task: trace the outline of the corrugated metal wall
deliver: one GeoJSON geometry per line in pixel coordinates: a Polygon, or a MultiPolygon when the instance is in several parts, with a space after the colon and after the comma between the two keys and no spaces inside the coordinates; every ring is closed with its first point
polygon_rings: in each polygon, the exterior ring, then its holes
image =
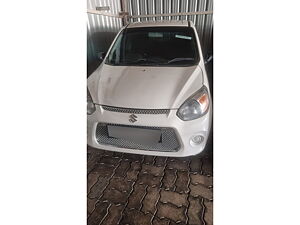
{"type": "MultiPolygon", "coordinates": [[[[91,63],[97,59],[97,52],[107,51],[117,32],[121,29],[122,25],[122,21],[120,18],[116,18],[98,15],[91,14],[87,14],[87,57],[88,63],[91,63]]],[[[99,6],[109,6],[110,8],[109,13],[114,14],[118,14],[121,9],[120,0],[87,0],[87,9],[94,9],[99,6]]]]}
{"type": "MultiPolygon", "coordinates": [[[[126,0],[127,8],[130,15],[143,15],[169,13],[188,12],[205,11],[213,11],[213,0],[126,0]]],[[[87,23],[88,29],[87,45],[88,55],[88,63],[94,61],[98,52],[105,51],[107,50],[113,39],[122,26],[122,19],[109,17],[105,16],[88,14],[88,19],[87,23]]],[[[212,15],[193,15],[191,16],[167,16],[151,18],[142,18],[130,19],[133,21],[162,20],[192,20],[196,27],[203,47],[203,53],[205,54],[212,51],[213,20],[212,15]]],[[[121,10],[121,0],[87,0],[87,9],[94,9],[98,6],[109,6],[110,8],[109,14],[118,14],[121,10]]]]}

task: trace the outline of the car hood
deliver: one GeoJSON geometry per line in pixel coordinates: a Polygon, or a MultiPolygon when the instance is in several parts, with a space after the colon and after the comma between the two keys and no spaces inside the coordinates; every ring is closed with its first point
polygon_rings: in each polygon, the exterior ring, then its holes
{"type": "Polygon", "coordinates": [[[88,88],[95,104],[128,108],[151,109],[177,109],[189,97],[198,90],[199,90],[203,83],[203,76],[201,68],[198,65],[189,67],[155,67],[133,66],[112,66],[104,64],[101,64],[97,70],[88,78],[88,88]]]}

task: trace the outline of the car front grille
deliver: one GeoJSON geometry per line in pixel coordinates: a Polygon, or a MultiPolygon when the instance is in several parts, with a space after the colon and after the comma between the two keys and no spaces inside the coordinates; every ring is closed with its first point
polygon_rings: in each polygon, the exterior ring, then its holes
{"type": "Polygon", "coordinates": [[[122,148],[142,150],[153,151],[171,152],[175,152],[180,149],[180,145],[175,132],[173,128],[155,127],[133,126],[122,125],[114,124],[110,124],[98,123],[96,130],[96,138],[98,143],[104,145],[108,145],[117,147],[122,148]],[[108,125],[113,126],[119,127],[136,128],[142,128],[141,131],[142,133],[144,129],[151,129],[160,130],[161,134],[160,140],[159,142],[143,144],[138,143],[133,140],[126,140],[126,139],[110,137],[108,131],[108,125]]]}
{"type": "Polygon", "coordinates": [[[170,109],[141,109],[127,108],[123,108],[108,106],[100,106],[105,110],[115,112],[125,113],[140,114],[168,114],[170,111],[170,109]]]}

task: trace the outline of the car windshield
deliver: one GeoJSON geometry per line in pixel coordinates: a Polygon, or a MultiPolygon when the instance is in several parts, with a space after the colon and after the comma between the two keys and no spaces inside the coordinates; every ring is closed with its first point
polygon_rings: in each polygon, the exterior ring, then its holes
{"type": "Polygon", "coordinates": [[[107,58],[105,63],[110,65],[131,66],[189,66],[197,64],[199,61],[199,55],[196,41],[194,31],[191,27],[147,27],[145,28],[130,28],[124,29],[115,42],[107,58]]]}

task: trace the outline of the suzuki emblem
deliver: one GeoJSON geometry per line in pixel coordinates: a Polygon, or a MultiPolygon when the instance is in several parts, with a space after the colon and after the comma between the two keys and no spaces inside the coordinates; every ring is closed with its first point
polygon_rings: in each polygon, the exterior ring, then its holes
{"type": "Polygon", "coordinates": [[[132,123],[136,122],[137,120],[137,116],[135,114],[131,114],[129,117],[129,121],[132,123]]]}

